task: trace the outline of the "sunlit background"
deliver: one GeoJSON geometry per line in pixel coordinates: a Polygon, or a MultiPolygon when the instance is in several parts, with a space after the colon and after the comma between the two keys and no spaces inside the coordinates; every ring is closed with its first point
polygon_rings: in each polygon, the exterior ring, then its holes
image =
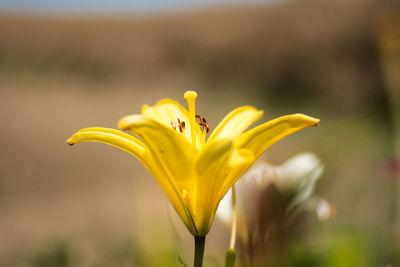
{"type": "MultiPolygon", "coordinates": [[[[320,125],[297,133],[274,145],[260,158],[277,165],[299,152],[310,151],[321,157],[326,170],[318,184],[317,193],[327,199],[334,209],[328,221],[319,221],[313,212],[303,214],[281,241],[270,244],[261,255],[266,266],[399,266],[400,208],[399,154],[400,148],[400,1],[364,0],[201,1],[110,1],[54,1],[4,0],[0,5],[0,266],[180,266],[179,259],[192,263],[192,237],[171,211],[166,197],[146,169],[130,154],[102,144],[86,143],[71,147],[64,141],[78,129],[91,126],[115,127],[121,116],[140,112],[141,104],[153,104],[164,97],[173,98],[184,104],[183,93],[188,89],[198,91],[197,111],[210,122],[211,130],[232,109],[241,105],[252,105],[265,111],[262,122],[282,115],[299,112],[322,119],[320,125]]],[[[206,244],[205,266],[223,266],[229,239],[229,228],[215,220],[206,244]]]]}

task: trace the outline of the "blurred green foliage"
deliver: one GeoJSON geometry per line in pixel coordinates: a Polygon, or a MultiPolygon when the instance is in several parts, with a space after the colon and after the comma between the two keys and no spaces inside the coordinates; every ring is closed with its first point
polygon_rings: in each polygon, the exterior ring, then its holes
{"type": "Polygon", "coordinates": [[[75,253],[76,253],[71,246],[69,242],[56,241],[50,244],[48,244],[43,247],[32,253],[28,260],[28,266],[35,267],[68,267],[73,266],[77,263],[74,263],[75,253]]]}

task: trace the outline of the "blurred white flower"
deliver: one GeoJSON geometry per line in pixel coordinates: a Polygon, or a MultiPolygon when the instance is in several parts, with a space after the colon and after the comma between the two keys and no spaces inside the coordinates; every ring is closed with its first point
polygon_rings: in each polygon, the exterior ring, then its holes
{"type": "MultiPolygon", "coordinates": [[[[282,194],[293,194],[293,199],[289,205],[289,210],[310,200],[315,190],[316,183],[321,176],[324,170],[324,167],[320,159],[315,155],[311,153],[303,153],[289,159],[280,166],[276,167],[270,165],[268,166],[276,171],[272,181],[277,187],[282,194]]],[[[258,178],[262,180],[262,177],[258,178]]]]}
{"type": "MultiPolygon", "coordinates": [[[[256,238],[251,235],[261,235],[269,233],[271,226],[278,227],[292,216],[303,210],[311,210],[315,212],[318,218],[322,220],[330,217],[332,212],[331,206],[325,199],[314,195],[316,184],[325,169],[320,159],[315,155],[311,153],[302,153],[291,158],[279,166],[275,166],[265,162],[260,163],[251,168],[235,185],[236,191],[238,229],[240,238],[246,240],[256,238]]],[[[232,218],[232,195],[230,190],[220,203],[216,216],[226,223],[230,225],[232,218]]],[[[256,237],[262,239],[265,237],[256,237]]]]}

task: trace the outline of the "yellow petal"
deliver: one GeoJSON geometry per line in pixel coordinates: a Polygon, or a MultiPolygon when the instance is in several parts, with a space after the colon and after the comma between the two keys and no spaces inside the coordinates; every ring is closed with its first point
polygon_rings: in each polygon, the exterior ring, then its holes
{"type": "Polygon", "coordinates": [[[253,107],[249,106],[244,106],[235,109],[227,115],[225,117],[218,125],[212,133],[208,139],[208,142],[211,142],[216,139],[221,138],[227,137],[234,138],[238,136],[262,116],[263,112],[258,110],[253,107]]]}
{"type": "Polygon", "coordinates": [[[144,144],[139,140],[130,135],[114,129],[95,127],[90,128],[85,128],[80,130],[70,137],[66,142],[71,145],[81,142],[100,142],[108,144],[117,147],[130,153],[137,157],[141,161],[143,162],[143,157],[145,153],[146,149],[144,144]]]}
{"type": "Polygon", "coordinates": [[[164,169],[168,170],[175,180],[182,181],[193,178],[193,169],[194,161],[198,153],[184,136],[173,129],[162,124],[155,120],[139,115],[131,115],[121,119],[119,123],[119,127],[124,130],[129,130],[143,140],[152,156],[160,161],[164,168],[164,169]]]}
{"type": "Polygon", "coordinates": [[[195,167],[196,170],[198,195],[196,201],[197,203],[195,213],[197,220],[195,221],[199,231],[202,234],[206,234],[208,231],[212,221],[214,208],[217,204],[214,197],[218,192],[220,187],[224,180],[228,175],[230,170],[229,167],[229,159],[233,150],[233,141],[229,138],[225,138],[223,139],[219,139],[211,143],[207,144],[200,155],[195,167]]]}
{"type": "MultiPolygon", "coordinates": [[[[194,160],[198,157],[198,153],[185,137],[181,134],[155,120],[150,119],[140,115],[132,115],[124,117],[120,121],[118,126],[122,129],[131,131],[144,141],[152,157],[157,169],[161,170],[162,174],[173,186],[174,192],[170,191],[166,192],[171,198],[173,194],[178,195],[188,208],[190,215],[196,203],[189,201],[195,199],[196,191],[196,184],[194,174],[194,160]]],[[[188,218],[183,218],[186,224],[191,231],[188,218]]]]}
{"type": "Polygon", "coordinates": [[[107,128],[94,127],[92,128],[85,128],[80,130],[67,140],[68,144],[72,145],[81,142],[99,142],[108,144],[117,147],[130,153],[137,157],[154,177],[166,194],[169,200],[188,227],[191,232],[194,232],[194,226],[191,227],[192,223],[188,213],[180,196],[173,184],[168,180],[163,172],[163,170],[157,167],[148,151],[146,151],[146,146],[141,141],[134,137],[121,131],[107,128]]]}
{"type": "Polygon", "coordinates": [[[251,165],[255,160],[254,154],[247,150],[243,149],[234,149],[231,154],[228,160],[228,164],[223,168],[225,169],[224,178],[220,180],[216,189],[217,189],[211,197],[210,197],[212,205],[210,209],[212,215],[210,218],[210,226],[214,217],[219,204],[221,200],[232,186],[251,165]]]}
{"type": "Polygon", "coordinates": [[[223,183],[217,196],[217,200],[218,202],[223,198],[226,193],[232,186],[242,175],[254,162],[256,159],[255,155],[250,150],[244,149],[235,149],[229,158],[229,162],[230,170],[229,174],[226,178],[223,183]]]}
{"type": "Polygon", "coordinates": [[[285,137],[293,133],[310,126],[314,126],[319,123],[319,119],[314,118],[307,116],[303,114],[293,114],[291,115],[283,116],[273,120],[267,122],[244,133],[238,137],[236,141],[235,146],[239,148],[244,148],[252,151],[255,155],[257,157],[267,149],[273,144],[285,137]]]}
{"type": "Polygon", "coordinates": [[[185,199],[182,191],[176,184],[168,175],[165,171],[157,162],[151,161],[146,167],[158,183],[162,189],[172,205],[187,227],[189,231],[195,235],[197,234],[197,230],[194,224],[191,212],[188,209],[186,205],[185,199]]]}
{"type": "Polygon", "coordinates": [[[171,99],[162,99],[155,104],[157,105],[152,106],[144,105],[142,108],[142,114],[146,117],[156,120],[161,123],[167,126],[171,126],[171,121],[177,122],[176,121],[178,117],[182,120],[188,120],[189,116],[188,115],[188,111],[182,106],[177,102],[171,99]]]}

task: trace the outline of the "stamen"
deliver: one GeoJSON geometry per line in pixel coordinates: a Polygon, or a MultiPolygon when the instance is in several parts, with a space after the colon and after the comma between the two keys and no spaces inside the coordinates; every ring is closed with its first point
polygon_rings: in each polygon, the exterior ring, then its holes
{"type": "Polygon", "coordinates": [[[174,130],[176,130],[176,127],[175,122],[171,121],[171,125],[174,130]]]}
{"type": "Polygon", "coordinates": [[[170,122],[173,129],[176,130],[177,126],[178,126],[180,133],[183,133],[185,128],[185,123],[184,121],[180,121],[179,117],[178,119],[177,117],[178,124],[176,125],[174,121],[172,121],[170,122]]]}
{"type": "Polygon", "coordinates": [[[178,120],[178,126],[181,133],[183,133],[183,131],[185,128],[185,123],[183,120],[182,123],[178,117],[177,122],[178,120]]]}
{"type": "Polygon", "coordinates": [[[206,132],[206,135],[209,131],[209,127],[205,118],[200,116],[201,115],[195,115],[195,117],[199,120],[198,124],[199,122],[199,125],[203,127],[203,131],[205,128],[206,132]]]}
{"type": "Polygon", "coordinates": [[[209,127],[207,122],[205,118],[203,116],[203,125],[202,126],[206,128],[206,133],[210,132],[209,131],[209,127]]]}

